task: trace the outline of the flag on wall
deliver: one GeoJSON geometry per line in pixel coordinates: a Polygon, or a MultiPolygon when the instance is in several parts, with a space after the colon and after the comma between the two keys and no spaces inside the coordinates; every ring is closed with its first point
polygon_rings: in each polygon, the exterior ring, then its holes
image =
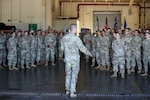
{"type": "Polygon", "coordinates": [[[97,16],[96,23],[97,30],[100,30],[99,21],[98,17],[97,16]]]}
{"type": "Polygon", "coordinates": [[[108,20],[106,16],[105,27],[105,29],[108,29],[108,20]]]}
{"type": "Polygon", "coordinates": [[[124,18],[124,29],[128,28],[127,27],[127,24],[125,16],[124,18]]]}
{"type": "Polygon", "coordinates": [[[114,29],[117,29],[117,18],[115,16],[114,25],[114,29]]]}

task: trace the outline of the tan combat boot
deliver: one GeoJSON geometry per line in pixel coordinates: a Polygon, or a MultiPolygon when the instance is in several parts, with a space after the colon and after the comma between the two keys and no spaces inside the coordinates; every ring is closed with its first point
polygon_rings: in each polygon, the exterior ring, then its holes
{"type": "Polygon", "coordinates": [[[22,64],[21,67],[22,70],[26,69],[24,68],[24,64],[22,64]]]}
{"type": "Polygon", "coordinates": [[[106,66],[103,66],[102,71],[105,71],[106,70],[106,66]]]}
{"type": "Polygon", "coordinates": [[[9,71],[10,70],[14,70],[10,67],[12,66],[8,66],[9,71]]]}
{"type": "Polygon", "coordinates": [[[53,60],[52,62],[52,66],[55,66],[55,64],[53,60]]]}
{"type": "Polygon", "coordinates": [[[114,72],[113,76],[112,74],[111,77],[113,78],[117,77],[117,72],[114,72]]]}
{"type": "Polygon", "coordinates": [[[145,73],[140,76],[148,76],[148,73],[146,71],[145,73]]]}
{"type": "Polygon", "coordinates": [[[121,73],[121,78],[125,78],[125,74],[123,73],[121,73]]]}
{"type": "Polygon", "coordinates": [[[32,62],[31,67],[32,67],[36,68],[37,66],[33,63],[32,62]]]}
{"type": "Polygon", "coordinates": [[[46,61],[45,66],[48,66],[48,61],[46,61]]]}
{"type": "Polygon", "coordinates": [[[95,63],[92,63],[91,67],[94,67],[95,65],[95,63]]]}
{"type": "Polygon", "coordinates": [[[17,67],[13,66],[12,69],[15,70],[19,70],[17,67]]]}
{"type": "Polygon", "coordinates": [[[133,72],[134,74],[135,70],[132,66],[131,71],[132,72],[133,72]]]}
{"type": "Polygon", "coordinates": [[[107,66],[107,67],[106,71],[110,71],[110,66],[107,66]]]}
{"type": "Polygon", "coordinates": [[[31,69],[31,68],[27,63],[26,65],[26,69],[31,69]]]}
{"type": "Polygon", "coordinates": [[[102,66],[98,65],[98,66],[94,68],[97,69],[98,69],[102,66]]]}
{"type": "Polygon", "coordinates": [[[6,63],[4,61],[3,66],[6,67],[7,67],[6,63]]]}
{"type": "Polygon", "coordinates": [[[131,72],[130,69],[127,69],[127,73],[128,75],[132,73],[131,72]]]}
{"type": "Polygon", "coordinates": [[[140,69],[136,72],[140,74],[142,71],[141,69],[140,69]]]}
{"type": "Polygon", "coordinates": [[[77,94],[73,92],[74,93],[70,93],[70,97],[72,98],[76,98],[77,96],[77,94]]]}

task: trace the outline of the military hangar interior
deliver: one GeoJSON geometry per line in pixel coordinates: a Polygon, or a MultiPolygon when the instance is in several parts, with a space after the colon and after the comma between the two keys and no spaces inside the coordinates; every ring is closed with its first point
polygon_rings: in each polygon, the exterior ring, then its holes
{"type": "MultiPolygon", "coordinates": [[[[123,30],[127,27],[127,28],[131,28],[131,31],[138,30],[144,33],[150,29],[150,0],[0,0],[0,31],[6,33],[10,33],[16,31],[23,30],[21,31],[29,30],[38,31],[39,29],[44,30],[55,30],[56,33],[61,30],[65,32],[68,28],[70,24],[74,23],[77,24],[77,34],[83,40],[86,30],[90,29],[91,33],[95,33],[98,30],[109,29],[107,28],[113,29],[117,28],[123,30]]],[[[59,50],[56,50],[55,55],[55,66],[49,62],[48,66],[43,65],[37,65],[37,67],[29,69],[9,70],[8,66],[2,66],[0,69],[0,100],[72,100],[69,96],[65,94],[65,64],[63,60],[59,58],[59,50]]],[[[80,70],[78,77],[77,86],[77,97],[72,99],[75,100],[150,100],[150,84],[149,75],[143,76],[140,74],[144,73],[144,66],[143,61],[141,58],[142,68],[141,73],[137,73],[138,71],[138,61],[135,67],[135,71],[130,74],[125,69],[125,78],[121,78],[118,71],[118,77],[109,77],[113,74],[113,70],[111,69],[109,71],[97,69],[94,69],[98,66],[97,61],[95,61],[95,66],[91,67],[92,61],[91,57],[87,63],[86,56],[81,53],[80,70]]],[[[0,47],[0,57],[3,53],[0,47]]],[[[112,69],[113,65],[111,61],[110,61],[112,69]]],[[[4,58],[0,58],[1,61],[4,58]]],[[[7,63],[7,57],[6,59],[6,65],[7,63]]],[[[0,42],[1,45],[1,39],[0,42]]]]}

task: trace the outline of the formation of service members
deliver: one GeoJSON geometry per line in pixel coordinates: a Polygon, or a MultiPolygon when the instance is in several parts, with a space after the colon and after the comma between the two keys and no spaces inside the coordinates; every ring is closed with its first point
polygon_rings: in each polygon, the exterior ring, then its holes
{"type": "MultiPolygon", "coordinates": [[[[124,29],[126,30],[121,30],[119,29],[115,30],[111,29],[113,30],[107,29],[109,30],[96,31],[96,34],[91,34],[89,33],[89,29],[87,30],[87,34],[84,35],[83,41],[85,45],[92,54],[92,63],[91,67],[95,67],[94,69],[99,69],[102,71],[112,71],[113,69],[113,75],[110,76],[112,77],[117,77],[119,73],[121,74],[121,78],[125,78],[125,73],[130,74],[132,73],[130,72],[135,72],[137,65],[137,73],[141,73],[142,76],[148,76],[148,69],[150,58],[150,42],[149,44],[150,38],[150,32],[147,28],[144,32],[140,32],[139,30],[131,31],[131,29],[129,28],[124,29]],[[95,68],[96,61],[98,66],[97,66],[95,68]],[[143,62],[143,67],[142,64],[142,60],[143,62]],[[142,70],[143,68],[143,72],[142,70]]],[[[90,58],[86,57],[86,61],[87,60],[90,58]]]]}
{"type": "MultiPolygon", "coordinates": [[[[55,58],[56,46],[58,41],[60,42],[62,37],[64,33],[61,31],[60,33],[56,31],[50,30],[49,32],[47,31],[38,30],[37,32],[31,31],[30,32],[26,31],[20,31],[7,34],[2,31],[0,31],[0,70],[3,69],[8,66],[8,69],[10,70],[29,69],[38,67],[36,66],[44,64],[46,66],[48,66],[48,64],[51,60],[52,62],[52,66],[55,66],[55,58]],[[8,61],[8,65],[7,63],[8,61]]],[[[60,51],[60,56],[59,60],[63,60],[63,55],[62,51],[58,50],[60,51]]],[[[59,42],[58,48],[60,48],[60,44],[59,42]]]]}
{"type": "MultiPolygon", "coordinates": [[[[119,72],[120,73],[122,78],[126,77],[125,76],[125,73],[130,74],[135,71],[137,65],[137,73],[142,73],[142,76],[148,76],[148,65],[150,62],[150,32],[147,28],[144,32],[140,32],[139,30],[132,31],[129,27],[124,30],[119,29],[115,30],[111,29],[113,30],[107,29],[109,30],[96,31],[96,33],[95,34],[91,34],[91,29],[87,30],[87,34],[85,34],[83,38],[83,42],[88,50],[92,53],[92,63],[91,67],[95,67],[95,69],[99,69],[102,71],[109,71],[113,70],[114,74],[110,77],[117,77],[119,72]],[[98,66],[95,65],[97,64],[98,66]]],[[[64,32],[62,31],[59,32],[51,30],[47,31],[38,30],[37,32],[31,31],[30,32],[26,31],[19,31],[16,33],[7,34],[2,31],[0,33],[0,70],[7,66],[9,70],[27,69],[36,68],[38,64],[39,65],[43,64],[47,67],[50,61],[52,66],[55,66],[55,57],[58,53],[58,56],[59,60],[63,60],[63,57],[64,53],[61,49],[61,41],[64,35],[64,32]]],[[[88,54],[85,58],[87,63],[89,62],[89,57],[88,54]]]]}

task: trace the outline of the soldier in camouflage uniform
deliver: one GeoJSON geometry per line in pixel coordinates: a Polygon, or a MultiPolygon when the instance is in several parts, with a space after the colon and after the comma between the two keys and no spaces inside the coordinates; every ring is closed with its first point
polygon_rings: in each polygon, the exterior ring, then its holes
{"type": "MultiPolygon", "coordinates": [[[[86,47],[90,52],[92,48],[92,43],[91,45],[92,41],[92,38],[91,31],[90,29],[88,30],[87,31],[87,32],[84,36],[83,41],[86,47]]],[[[89,56],[86,55],[86,62],[90,61],[89,60],[89,56]]]]}
{"type": "Polygon", "coordinates": [[[143,50],[143,56],[144,70],[144,74],[141,75],[144,76],[148,76],[148,67],[150,64],[150,31],[148,30],[146,30],[145,36],[146,34],[146,39],[144,40],[142,44],[143,50]]]}
{"type": "Polygon", "coordinates": [[[35,64],[36,56],[37,44],[37,40],[35,34],[35,32],[34,31],[30,31],[30,36],[31,40],[30,44],[31,42],[30,47],[30,59],[31,67],[37,67],[35,64]]]}
{"type": "Polygon", "coordinates": [[[63,51],[61,49],[61,41],[63,37],[63,32],[61,31],[58,38],[59,45],[58,43],[59,55],[59,60],[63,60],[63,51]]]}
{"type": "Polygon", "coordinates": [[[21,32],[20,30],[17,34],[17,38],[16,36],[17,40],[17,67],[20,68],[21,64],[21,47],[22,39],[21,32]]]}
{"type": "Polygon", "coordinates": [[[135,69],[136,63],[137,61],[138,71],[137,73],[141,73],[142,68],[141,57],[141,50],[142,40],[140,36],[137,35],[139,35],[138,30],[135,30],[134,35],[132,41],[132,48],[131,46],[132,50],[132,56],[131,63],[132,69],[131,67],[131,72],[135,72],[135,69]]]}
{"type": "Polygon", "coordinates": [[[27,34],[29,34],[27,30],[26,32],[25,30],[24,35],[22,38],[21,49],[21,69],[24,69],[24,64],[26,64],[26,68],[29,69],[30,69],[29,62],[30,64],[30,49],[31,37],[27,34]]]}
{"type": "Polygon", "coordinates": [[[101,60],[101,64],[103,68],[102,70],[104,70],[109,71],[110,69],[110,58],[109,54],[110,42],[108,35],[107,37],[105,31],[102,31],[102,37],[100,39],[100,48],[101,46],[100,50],[101,60]],[[107,70],[106,68],[107,65],[107,70]]]}
{"type": "Polygon", "coordinates": [[[125,44],[125,59],[126,63],[127,73],[129,74],[132,72],[130,71],[131,65],[131,48],[132,36],[130,32],[130,29],[126,28],[128,29],[125,29],[125,33],[123,37],[122,37],[125,44]]]}
{"type": "Polygon", "coordinates": [[[42,32],[42,46],[41,59],[42,64],[45,64],[46,60],[46,52],[45,39],[46,34],[43,30],[42,32]]]}
{"type": "Polygon", "coordinates": [[[42,39],[41,30],[38,30],[37,33],[36,38],[37,42],[36,55],[36,59],[37,65],[41,65],[42,62],[41,62],[42,48],[42,39]]]}
{"type": "Polygon", "coordinates": [[[93,34],[92,37],[92,52],[91,50],[92,54],[92,63],[91,67],[94,67],[95,66],[96,56],[96,36],[94,36],[98,33],[96,31],[96,34],[93,34]]]}
{"type": "Polygon", "coordinates": [[[97,31],[96,44],[96,59],[98,66],[94,68],[97,69],[102,69],[101,61],[101,57],[100,53],[101,55],[100,50],[101,46],[100,45],[101,35],[101,31],[97,31]]]}
{"type": "Polygon", "coordinates": [[[120,68],[121,77],[124,78],[125,76],[124,77],[125,71],[125,65],[124,67],[125,63],[124,52],[125,49],[124,42],[121,38],[120,40],[120,34],[119,33],[115,33],[115,36],[116,40],[114,40],[112,44],[113,56],[113,61],[112,59],[113,66],[113,70],[114,74],[110,77],[117,77],[117,73],[119,70],[120,68]],[[119,65],[119,69],[118,67],[119,65]]]}
{"type": "Polygon", "coordinates": [[[78,77],[78,75],[80,68],[80,59],[79,50],[85,54],[89,56],[92,56],[88,49],[85,47],[79,37],[75,35],[77,31],[77,27],[76,24],[71,24],[73,25],[70,25],[71,32],[70,33],[65,35],[62,39],[61,44],[61,48],[65,53],[64,52],[65,56],[65,60],[66,66],[65,68],[66,76],[65,80],[66,79],[65,83],[66,89],[66,94],[69,94],[70,92],[70,97],[76,97],[77,95],[75,94],[76,90],[76,85],[78,77]]]}
{"type": "Polygon", "coordinates": [[[17,63],[17,40],[15,36],[16,36],[16,33],[14,32],[13,31],[12,35],[11,39],[10,37],[7,43],[8,55],[7,60],[8,58],[8,64],[9,70],[17,70],[19,69],[15,67],[17,63]]]}
{"type": "Polygon", "coordinates": [[[55,34],[54,36],[52,30],[50,30],[49,34],[45,36],[45,40],[46,52],[46,62],[45,66],[48,66],[49,59],[51,58],[52,64],[52,66],[55,66],[54,59],[55,61],[55,49],[56,43],[56,39],[55,34]]]}
{"type": "Polygon", "coordinates": [[[0,32],[0,69],[4,68],[2,66],[3,55],[4,47],[4,40],[2,36],[2,32],[0,32]]]}
{"type": "Polygon", "coordinates": [[[7,46],[7,41],[8,39],[7,34],[2,31],[1,33],[4,40],[4,44],[3,57],[2,56],[3,62],[3,67],[6,67],[7,66],[6,61],[7,63],[7,48],[6,44],[7,46]]]}

